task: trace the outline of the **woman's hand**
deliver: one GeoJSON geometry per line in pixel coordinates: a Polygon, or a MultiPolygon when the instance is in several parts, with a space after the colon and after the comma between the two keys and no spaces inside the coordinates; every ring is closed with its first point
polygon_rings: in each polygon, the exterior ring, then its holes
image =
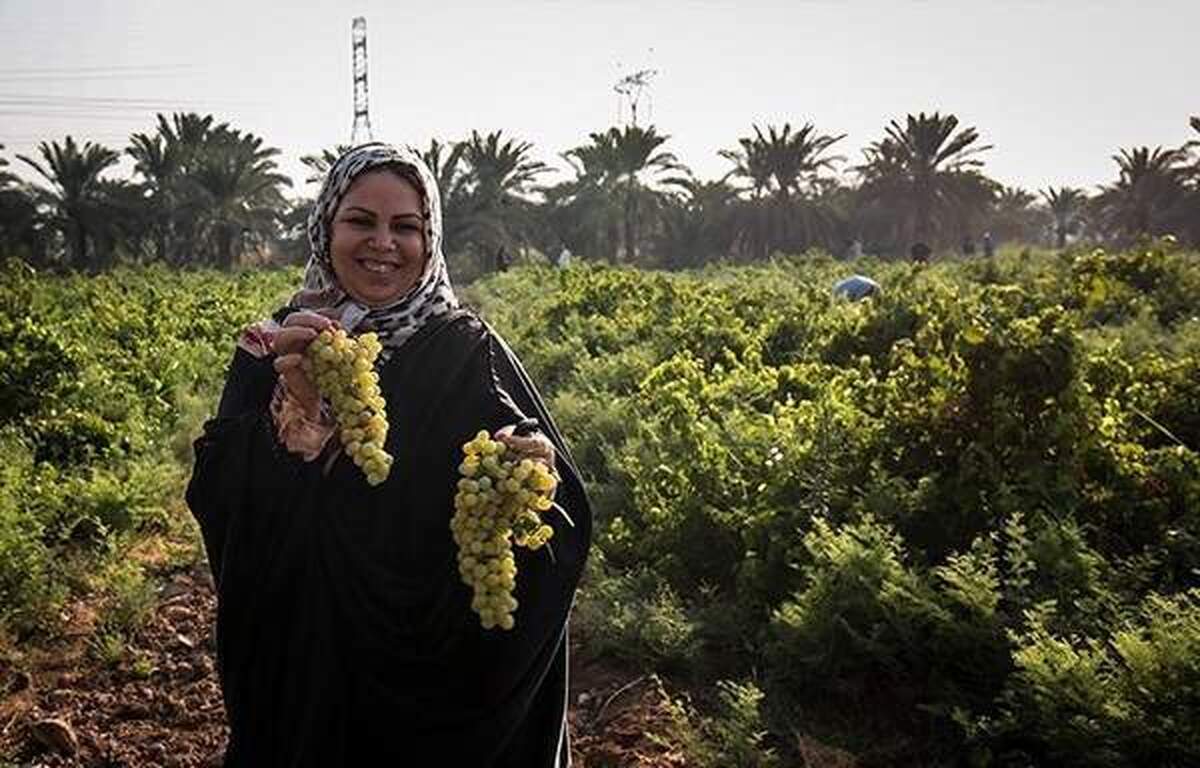
{"type": "Polygon", "coordinates": [[[539,432],[526,436],[519,436],[514,433],[517,425],[511,425],[498,430],[495,435],[495,439],[503,443],[519,457],[542,461],[553,472],[555,468],[555,460],[556,456],[554,447],[550,440],[539,432]]]}
{"type": "Polygon", "coordinates": [[[320,413],[320,395],[316,385],[303,370],[302,362],[308,346],[322,330],[335,326],[334,321],[319,313],[302,310],[288,315],[272,342],[272,350],[276,356],[274,366],[291,395],[303,409],[306,417],[316,420],[320,413]]]}

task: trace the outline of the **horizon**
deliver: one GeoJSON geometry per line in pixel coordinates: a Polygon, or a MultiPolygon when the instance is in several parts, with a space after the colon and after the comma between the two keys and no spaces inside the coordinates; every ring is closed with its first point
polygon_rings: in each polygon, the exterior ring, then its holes
{"type": "MultiPolygon", "coordinates": [[[[1112,156],[1131,146],[1179,146],[1190,138],[1189,116],[1200,113],[1187,70],[1172,59],[1200,23],[1200,4],[1164,3],[1148,8],[1123,0],[1096,7],[1072,2],[1045,8],[1034,2],[991,4],[963,13],[947,2],[761,4],[750,8],[697,0],[640,6],[624,1],[586,5],[531,0],[500,8],[453,2],[426,9],[425,29],[399,46],[412,17],[372,2],[350,14],[330,1],[299,9],[281,4],[149,7],[124,1],[71,9],[68,4],[7,0],[0,4],[0,42],[6,53],[0,68],[0,140],[11,171],[30,181],[42,181],[16,154],[38,158],[38,141],[92,141],[123,151],[132,132],[154,132],[156,113],[195,111],[260,137],[278,150],[279,171],[293,179],[292,198],[315,193],[299,157],[349,142],[353,116],[350,26],[353,15],[366,15],[372,138],[426,147],[432,137],[448,142],[494,131],[533,145],[532,157],[556,169],[546,183],[571,177],[561,154],[630,116],[611,87],[623,76],[645,67],[659,71],[639,109],[639,122],[673,138],[663,146],[702,179],[720,178],[732,165],[717,155],[758,126],[813,123],[820,134],[847,134],[828,154],[847,157],[838,167],[843,179],[890,122],[921,111],[951,113],[980,133],[984,174],[1003,184],[1034,192],[1049,186],[1075,186],[1091,193],[1118,176],[1112,156]],[[737,7],[737,25],[727,15],[737,7]]],[[[132,165],[125,157],[109,176],[132,177],[132,165]]]]}

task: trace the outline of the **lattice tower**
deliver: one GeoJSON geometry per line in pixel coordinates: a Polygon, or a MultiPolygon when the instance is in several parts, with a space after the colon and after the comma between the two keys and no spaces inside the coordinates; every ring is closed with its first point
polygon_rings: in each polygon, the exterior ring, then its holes
{"type": "Polygon", "coordinates": [[[372,135],[369,117],[368,104],[366,31],[366,17],[354,17],[352,24],[353,73],[354,93],[354,118],[352,130],[351,143],[354,146],[371,141],[372,135]]]}

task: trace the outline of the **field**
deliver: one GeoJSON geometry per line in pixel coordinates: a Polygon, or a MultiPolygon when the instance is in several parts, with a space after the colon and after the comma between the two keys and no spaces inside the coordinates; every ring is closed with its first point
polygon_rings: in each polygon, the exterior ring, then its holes
{"type": "MultiPolygon", "coordinates": [[[[564,271],[526,266],[477,282],[462,292],[509,341],[538,381],[588,482],[597,522],[593,552],[572,620],[577,665],[575,739],[583,765],[791,766],[795,765],[1172,766],[1200,760],[1200,255],[1153,242],[1129,251],[1002,252],[997,259],[938,263],[926,268],[867,260],[846,264],[813,252],[760,265],[671,273],[582,265],[564,271]],[[832,283],[855,271],[881,282],[883,295],[854,304],[831,296],[832,283]]],[[[202,552],[181,496],[193,438],[213,408],[236,329],[278,304],[300,280],[297,270],[230,273],[121,268],[93,277],[47,277],[13,262],[4,269],[0,302],[0,730],[0,764],[39,759],[25,727],[32,719],[79,712],[87,696],[60,695],[62,669],[99,687],[166,692],[211,681],[211,667],[194,661],[181,673],[175,632],[158,641],[181,590],[203,590],[202,552]]],[[[171,750],[180,765],[201,764],[220,726],[218,712],[199,724],[163,717],[194,750],[171,750]]],[[[188,659],[204,659],[204,622],[193,617],[190,626],[188,659]]],[[[81,737],[80,760],[104,751],[81,737]]]]}

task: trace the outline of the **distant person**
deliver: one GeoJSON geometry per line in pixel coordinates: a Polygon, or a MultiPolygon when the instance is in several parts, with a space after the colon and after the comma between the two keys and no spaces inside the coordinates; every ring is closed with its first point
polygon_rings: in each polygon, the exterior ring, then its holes
{"type": "Polygon", "coordinates": [[[961,249],[964,257],[971,257],[975,254],[976,248],[975,242],[970,235],[966,235],[963,239],[961,249]]]}
{"type": "Polygon", "coordinates": [[[877,282],[866,276],[856,274],[837,282],[833,288],[833,293],[837,296],[846,298],[852,301],[856,301],[876,295],[881,292],[881,287],[877,282]]]}
{"type": "Polygon", "coordinates": [[[848,259],[859,259],[863,257],[863,248],[861,240],[856,237],[851,243],[848,252],[848,259]]]}
{"type": "Polygon", "coordinates": [[[561,269],[565,269],[569,267],[571,262],[572,254],[569,248],[564,245],[559,254],[556,261],[556,266],[561,269]]]}
{"type": "Polygon", "coordinates": [[[912,261],[917,264],[927,264],[931,253],[930,247],[925,242],[917,242],[912,245],[910,249],[910,256],[912,261]]]}
{"type": "Polygon", "coordinates": [[[995,247],[990,232],[984,232],[982,239],[982,244],[983,254],[985,258],[990,259],[994,257],[995,253],[995,247]]]}
{"type": "Polygon", "coordinates": [[[507,270],[509,264],[504,245],[500,245],[495,254],[495,267],[498,272],[502,272],[507,270]]]}

